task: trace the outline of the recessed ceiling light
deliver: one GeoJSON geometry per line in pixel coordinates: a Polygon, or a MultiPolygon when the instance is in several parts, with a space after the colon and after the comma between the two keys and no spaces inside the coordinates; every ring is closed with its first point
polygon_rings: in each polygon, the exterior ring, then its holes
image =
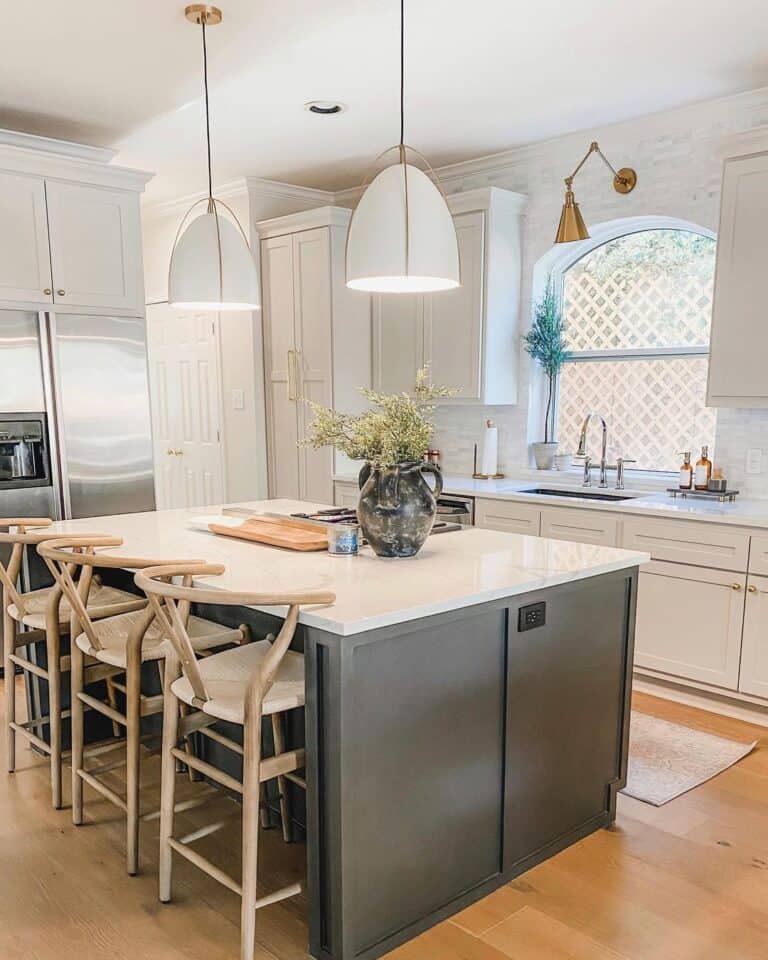
{"type": "Polygon", "coordinates": [[[346,108],[344,104],[332,101],[317,100],[305,103],[305,109],[309,112],[318,115],[335,115],[343,112],[346,108]]]}

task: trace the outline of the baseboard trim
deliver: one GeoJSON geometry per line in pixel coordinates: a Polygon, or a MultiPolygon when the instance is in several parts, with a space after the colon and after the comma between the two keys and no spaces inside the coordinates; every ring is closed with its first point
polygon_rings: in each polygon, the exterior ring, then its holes
{"type": "Polygon", "coordinates": [[[765,708],[759,705],[735,700],[726,696],[694,689],[684,685],[656,678],[641,677],[636,674],[633,683],[633,690],[708,711],[764,727],[768,727],[768,704],[765,708]]]}

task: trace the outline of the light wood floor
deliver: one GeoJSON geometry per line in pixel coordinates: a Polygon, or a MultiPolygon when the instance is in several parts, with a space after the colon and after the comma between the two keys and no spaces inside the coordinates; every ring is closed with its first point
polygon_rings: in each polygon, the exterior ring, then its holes
{"type": "MultiPolygon", "coordinates": [[[[742,741],[761,740],[758,749],[736,767],[659,810],[620,796],[617,828],[595,834],[389,955],[391,960],[697,960],[765,960],[768,956],[768,730],[637,694],[635,706],[644,711],[742,741]]],[[[157,822],[145,824],[142,841],[143,874],[133,879],[124,874],[124,829],[120,813],[86,789],[88,824],[74,829],[68,812],[50,809],[47,769],[40,757],[20,747],[20,770],[11,778],[0,772],[0,960],[230,960],[237,955],[239,900],[184,861],[175,861],[175,903],[165,906],[157,902],[155,875],[157,822]]],[[[297,898],[259,911],[257,957],[272,960],[306,960],[305,901],[297,898]]],[[[283,844],[278,830],[262,833],[262,877],[265,891],[302,877],[304,847],[283,844]]],[[[201,850],[236,872],[240,815],[234,803],[216,797],[225,824],[221,832],[201,842],[201,850]]],[[[157,801],[157,757],[147,762],[148,809],[157,801]]],[[[193,829],[202,811],[191,810],[182,820],[193,829]]],[[[185,783],[181,798],[198,793],[201,786],[185,783]]]]}

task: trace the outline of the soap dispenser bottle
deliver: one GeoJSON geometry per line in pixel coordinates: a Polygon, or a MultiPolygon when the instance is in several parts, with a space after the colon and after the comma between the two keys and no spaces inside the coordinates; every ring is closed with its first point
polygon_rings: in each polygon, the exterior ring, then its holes
{"type": "Polygon", "coordinates": [[[702,447],[701,457],[697,462],[695,470],[694,481],[694,486],[696,490],[707,491],[712,469],[712,464],[708,457],[708,445],[702,447]]]}
{"type": "Polygon", "coordinates": [[[692,489],[693,483],[693,467],[691,461],[691,451],[682,452],[684,460],[680,468],[679,475],[679,488],[682,490],[688,490],[692,489]]]}

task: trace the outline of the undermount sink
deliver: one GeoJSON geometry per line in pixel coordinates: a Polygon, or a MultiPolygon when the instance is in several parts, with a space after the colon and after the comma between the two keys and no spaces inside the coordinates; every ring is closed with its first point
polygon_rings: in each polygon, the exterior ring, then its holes
{"type": "Polygon", "coordinates": [[[604,492],[587,488],[580,490],[573,490],[542,488],[534,488],[519,491],[520,493],[567,498],[574,499],[600,501],[621,501],[633,499],[633,495],[629,494],[604,492]]]}

